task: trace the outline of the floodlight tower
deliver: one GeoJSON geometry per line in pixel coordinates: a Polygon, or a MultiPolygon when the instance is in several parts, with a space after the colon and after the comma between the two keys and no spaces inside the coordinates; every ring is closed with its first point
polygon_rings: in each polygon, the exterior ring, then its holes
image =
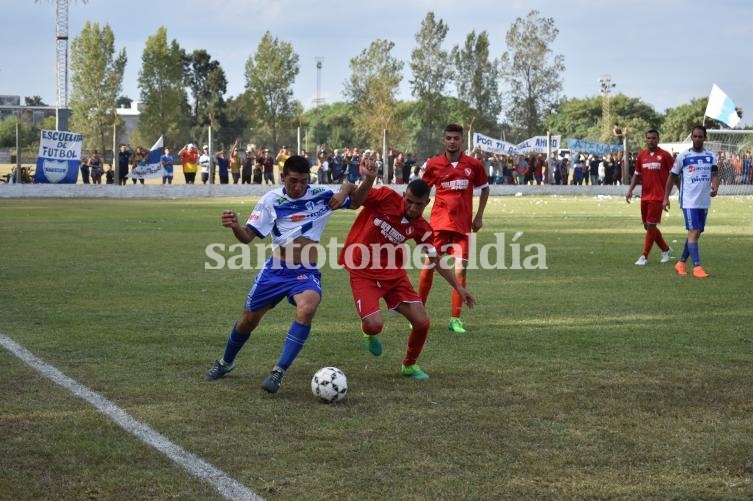
{"type": "Polygon", "coordinates": [[[611,128],[610,119],[611,115],[610,104],[610,96],[611,90],[617,85],[611,81],[611,76],[607,74],[603,74],[599,78],[600,87],[602,96],[602,116],[603,126],[606,136],[610,136],[611,128]]]}
{"type": "Polygon", "coordinates": [[[61,118],[61,109],[68,109],[68,33],[69,5],[68,0],[56,0],[56,86],[57,90],[56,99],[56,127],[59,131],[67,129],[67,116],[61,118]]]}
{"type": "Polygon", "coordinates": [[[316,67],[316,97],[314,100],[314,106],[317,107],[323,103],[321,96],[321,73],[323,65],[323,57],[315,57],[316,67]]]}

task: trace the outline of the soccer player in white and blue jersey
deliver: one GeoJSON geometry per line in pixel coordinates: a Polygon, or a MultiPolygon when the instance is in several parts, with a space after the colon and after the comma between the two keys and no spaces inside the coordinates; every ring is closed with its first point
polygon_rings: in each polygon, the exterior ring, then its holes
{"type": "Polygon", "coordinates": [[[311,330],[311,323],[322,297],[321,274],[315,263],[311,261],[317,253],[311,249],[318,241],[333,211],[332,207],[350,207],[351,201],[360,205],[368,193],[372,183],[364,183],[354,191],[355,185],[345,183],[338,195],[326,186],[309,185],[310,165],[303,156],[291,156],[285,160],[282,172],[282,186],[265,193],[249,216],[245,225],[240,225],[236,212],[224,211],[222,215],[222,225],[231,229],[240,242],[248,244],[256,237],[263,238],[272,234],[273,253],[257,276],[248,294],[243,313],[232,329],[223,355],[204,376],[204,380],[216,380],[233,370],[236,356],[264,315],[284,298],[296,308],[295,317],[288,331],[277,363],[261,385],[268,393],[276,393],[286,372],[302,348],[311,330]]]}
{"type": "Polygon", "coordinates": [[[678,154],[666,184],[663,205],[666,211],[670,207],[669,196],[674,185],[678,185],[680,207],[683,213],[688,233],[683,252],[675,266],[676,274],[681,275],[687,275],[685,262],[690,257],[694,265],[693,276],[699,278],[705,278],[709,276],[701,265],[698,243],[701,234],[704,230],[708,211],[711,203],[711,198],[716,196],[719,184],[717,160],[715,154],[705,149],[704,144],[706,137],[706,127],[697,124],[691,132],[692,148],[678,154]]]}

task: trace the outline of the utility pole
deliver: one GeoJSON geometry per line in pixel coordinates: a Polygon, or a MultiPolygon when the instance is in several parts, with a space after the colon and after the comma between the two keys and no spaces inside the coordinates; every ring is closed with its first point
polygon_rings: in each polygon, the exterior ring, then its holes
{"type": "Polygon", "coordinates": [[[317,107],[323,104],[323,100],[321,96],[321,75],[323,64],[323,57],[315,57],[316,67],[316,97],[314,100],[314,107],[317,107]]]}

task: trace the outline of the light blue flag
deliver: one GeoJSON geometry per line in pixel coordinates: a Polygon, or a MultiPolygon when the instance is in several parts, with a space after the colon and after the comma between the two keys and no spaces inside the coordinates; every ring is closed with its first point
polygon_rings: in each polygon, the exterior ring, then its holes
{"type": "Polygon", "coordinates": [[[733,129],[739,123],[740,117],[738,116],[736,107],[732,100],[714,83],[709,97],[705,115],[711,118],[724,123],[733,129]]]}

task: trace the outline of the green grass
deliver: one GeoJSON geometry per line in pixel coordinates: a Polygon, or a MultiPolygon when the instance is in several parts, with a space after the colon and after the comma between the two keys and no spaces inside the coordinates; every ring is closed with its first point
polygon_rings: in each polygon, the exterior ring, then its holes
{"type": "MultiPolygon", "coordinates": [[[[221,381],[205,383],[200,378],[221,352],[256,272],[251,270],[204,270],[205,248],[210,243],[234,244],[233,235],[218,224],[222,208],[248,212],[254,201],[0,200],[0,278],[1,332],[267,499],[646,499],[751,499],[753,478],[743,467],[753,459],[753,309],[751,303],[752,198],[716,198],[700,248],[710,280],[676,276],[670,265],[659,265],[655,248],[648,267],[634,267],[644,240],[637,203],[627,206],[620,198],[496,197],[490,200],[479,246],[493,241],[494,232],[506,232],[508,269],[512,236],[520,230],[521,258],[529,243],[545,245],[547,270],[469,271],[469,286],[480,305],[464,315],[468,335],[448,333],[449,287],[437,276],[428,307],[434,324],[420,363],[432,379],[419,384],[398,375],[408,330],[404,318],[386,314],[383,357],[376,359],[364,350],[345,271],[323,269],[325,296],[307,344],[276,395],[266,395],[258,386],[276,360],[293,311],[284,302],[269,313],[238,357],[236,371],[221,381]],[[309,391],[310,376],[325,364],[339,367],[349,376],[349,398],[337,405],[319,404],[309,391]]],[[[0,497],[11,499],[79,499],[212,499],[220,496],[72,395],[44,379],[5,350],[0,350],[0,497]]],[[[675,207],[661,227],[678,254],[685,236],[680,213],[675,207]]],[[[355,215],[345,210],[333,217],[324,238],[343,237],[355,215]]]]}

